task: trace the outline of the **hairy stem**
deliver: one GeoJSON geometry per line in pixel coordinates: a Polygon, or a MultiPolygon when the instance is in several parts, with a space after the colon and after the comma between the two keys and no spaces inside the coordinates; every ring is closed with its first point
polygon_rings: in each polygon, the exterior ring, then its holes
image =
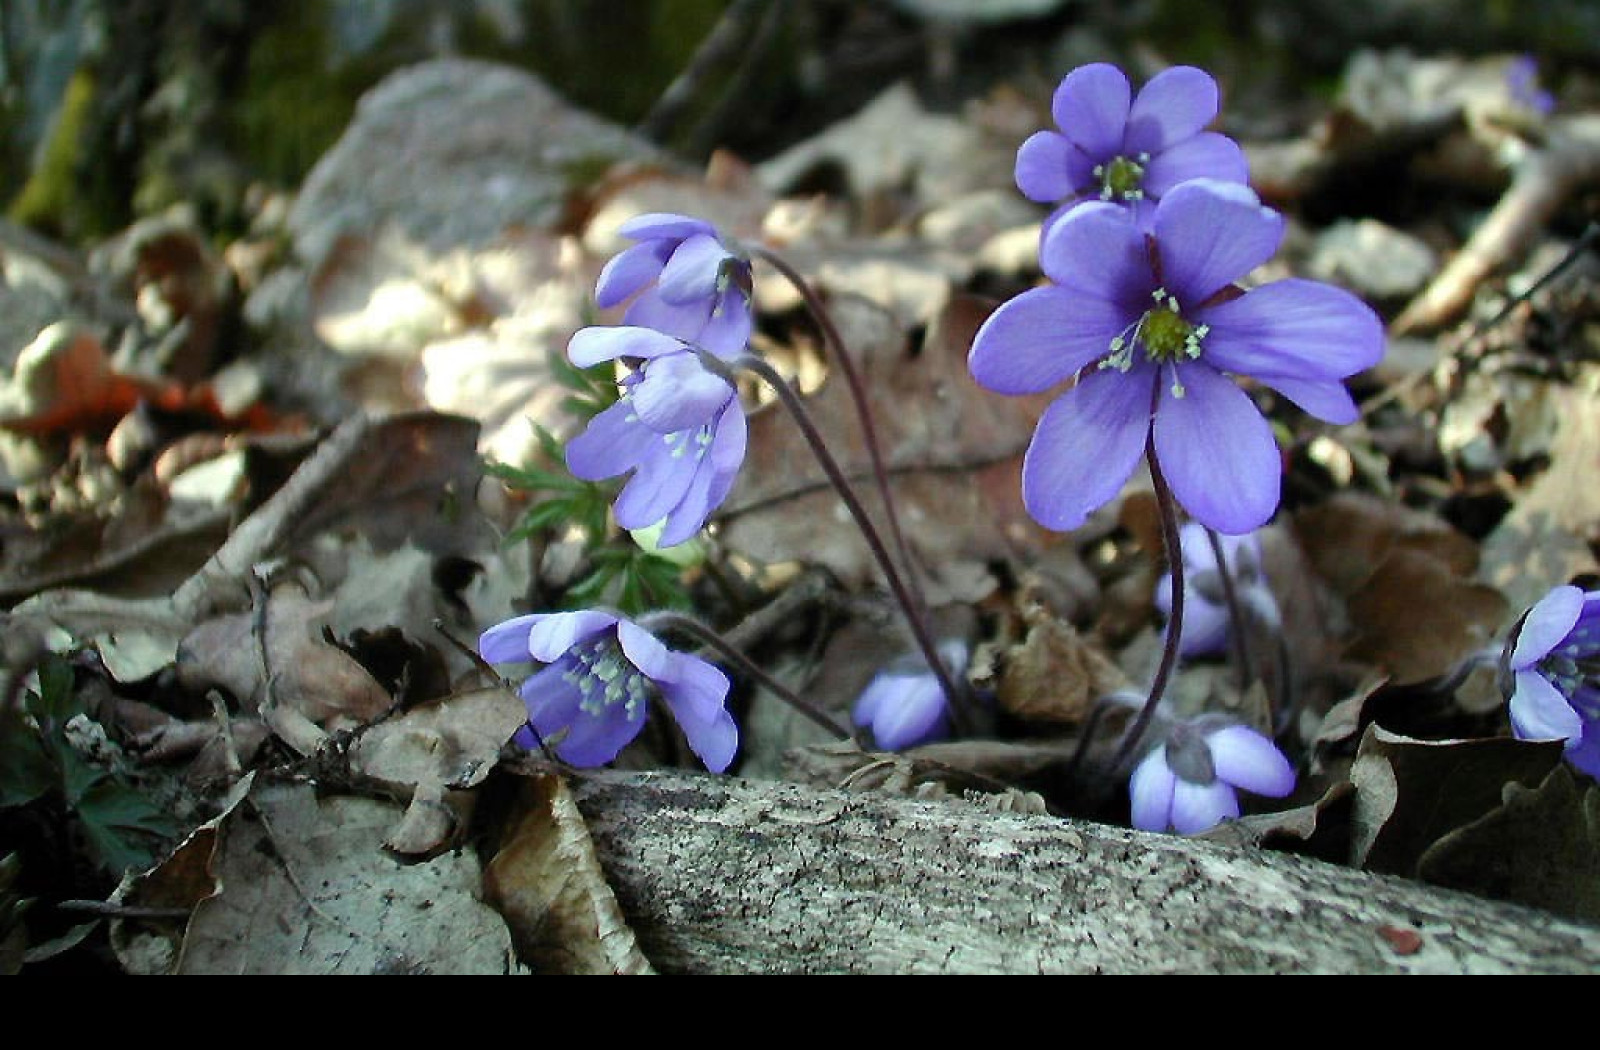
{"type": "Polygon", "coordinates": [[[890,491],[887,470],[884,462],[863,380],[851,357],[835,324],[814,288],[785,259],[768,249],[758,246],[752,249],[752,254],[772,265],[801,295],[809,312],[821,329],[824,339],[845,378],[863,434],[875,481],[882,501],[889,530],[902,566],[911,578],[912,590],[921,614],[926,616],[926,603],[916,578],[916,567],[899,521],[890,491]]]}
{"type": "Polygon", "coordinates": [[[966,708],[967,694],[957,687],[948,669],[940,657],[930,631],[876,528],[837,461],[832,455],[798,393],[771,365],[754,355],[744,354],[731,360],[724,360],[697,346],[694,351],[708,370],[730,382],[734,379],[733,368],[743,368],[760,377],[774,392],[793,418],[821,467],[855,521],[907,620],[918,647],[941,686],[957,728],[965,732],[972,729],[966,708]]]}
{"type": "Polygon", "coordinates": [[[1136,750],[1152,720],[1177,662],[1183,619],[1185,588],[1176,508],[1170,490],[1160,469],[1152,439],[1147,440],[1146,458],[1156,497],[1162,528],[1163,544],[1172,578],[1171,614],[1161,659],[1144,703],[1126,731],[1110,767],[1112,777],[1117,778],[1136,750]]]}
{"type": "Polygon", "coordinates": [[[640,618],[640,624],[650,630],[676,630],[693,637],[713,649],[747,676],[791,706],[799,713],[841,740],[851,740],[853,734],[826,713],[788,688],[753,662],[738,648],[710,627],[685,614],[669,612],[656,612],[640,618]]]}

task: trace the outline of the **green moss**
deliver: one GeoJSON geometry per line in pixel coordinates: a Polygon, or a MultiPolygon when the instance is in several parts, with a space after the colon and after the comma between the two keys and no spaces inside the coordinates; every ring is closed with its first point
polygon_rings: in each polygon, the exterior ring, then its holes
{"type": "Polygon", "coordinates": [[[10,220],[65,235],[88,235],[102,232],[114,225],[99,191],[107,180],[95,177],[88,154],[97,92],[96,78],[88,69],[80,69],[70,78],[59,109],[35,168],[6,211],[10,220]]]}
{"type": "Polygon", "coordinates": [[[231,146],[253,169],[274,183],[294,186],[343,131],[352,116],[359,95],[379,77],[379,69],[364,62],[342,63],[331,52],[331,40],[322,3],[279,5],[276,18],[251,39],[244,76],[237,90],[230,130],[231,146]]]}
{"type": "Polygon", "coordinates": [[[527,11],[531,28],[529,52],[522,60],[574,102],[619,122],[632,124],[644,116],[715,26],[727,5],[725,0],[597,0],[576,6],[568,0],[532,0],[527,11]]]}

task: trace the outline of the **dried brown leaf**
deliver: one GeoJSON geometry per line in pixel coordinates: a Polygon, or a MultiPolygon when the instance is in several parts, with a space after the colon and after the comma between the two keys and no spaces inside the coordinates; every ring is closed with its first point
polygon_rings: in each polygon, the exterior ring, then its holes
{"type": "Polygon", "coordinates": [[[1542,598],[1549,588],[1597,568],[1593,546],[1600,537],[1600,486],[1594,483],[1600,460],[1600,400],[1594,394],[1600,374],[1589,368],[1574,385],[1551,386],[1550,394],[1561,424],[1550,450],[1550,465],[1515,502],[1511,510],[1484,542],[1481,577],[1504,592],[1515,610],[1527,608],[1542,598]]]}
{"type": "Polygon", "coordinates": [[[504,744],[528,718],[525,704],[516,694],[499,686],[458,693],[383,722],[364,732],[350,755],[356,771],[396,786],[435,782],[454,789],[473,787],[486,777],[504,744]]]}
{"type": "Polygon", "coordinates": [[[1345,494],[1295,516],[1294,533],[1318,575],[1344,598],[1355,637],[1345,654],[1351,659],[1382,669],[1397,685],[1421,681],[1448,673],[1464,658],[1489,643],[1506,620],[1508,607],[1497,589],[1471,581],[1478,559],[1476,544],[1435,517],[1369,497],[1345,494]]]}
{"type": "Polygon", "coordinates": [[[997,700],[1002,710],[1025,721],[1071,725],[1082,725],[1097,700],[1128,684],[1127,680],[1111,659],[1096,645],[1079,635],[1070,624],[1044,616],[1031,625],[1023,642],[1005,653],[997,688],[997,700]]]}
{"type": "Polygon", "coordinates": [[[1504,900],[1510,900],[1590,923],[1600,922],[1600,788],[1587,781],[1580,782],[1565,765],[1559,765],[1534,789],[1515,782],[1505,786],[1504,802],[1478,820],[1445,836],[1428,848],[1418,861],[1418,875],[1428,882],[1504,900]]]}
{"type": "Polygon", "coordinates": [[[1385,557],[1368,583],[1350,597],[1348,608],[1359,633],[1347,654],[1352,658],[1385,670],[1397,685],[1418,682],[1448,674],[1464,659],[1489,644],[1509,613],[1507,603],[1495,588],[1465,581],[1436,559],[1419,551],[1395,550],[1385,557]]]}
{"type": "Polygon", "coordinates": [[[1508,784],[1538,785],[1561,760],[1561,741],[1525,741],[1508,738],[1432,741],[1419,740],[1390,733],[1375,725],[1365,732],[1349,777],[1356,790],[1351,849],[1352,863],[1369,870],[1416,877],[1419,859],[1443,836],[1475,821],[1501,804],[1502,792],[1508,784]]]}
{"type": "Polygon", "coordinates": [[[485,877],[485,892],[507,922],[522,959],[539,972],[572,974],[597,973],[640,974],[654,971],[640,950],[599,864],[587,827],[562,778],[552,775],[532,777],[525,788],[520,815],[509,825],[504,845],[490,863],[485,877]]]}
{"type": "Polygon", "coordinates": [[[263,598],[265,609],[216,618],[198,626],[180,644],[176,660],[179,682],[197,695],[213,687],[230,692],[247,711],[260,711],[272,722],[274,708],[283,721],[273,727],[289,733],[298,750],[314,749],[322,734],[305,730],[305,723],[329,729],[348,728],[367,722],[391,707],[392,698],[357,661],[322,637],[322,627],[332,603],[312,601],[297,584],[282,584],[263,598]]]}
{"type": "MultiPolygon", "coordinates": [[[[214,866],[221,830],[253,788],[255,774],[249,774],[236,783],[221,801],[219,814],[195,829],[165,859],[148,872],[128,876],[112,895],[112,903],[135,908],[191,910],[218,891],[218,878],[214,866]]],[[[182,943],[181,925],[175,920],[148,922],[115,918],[110,925],[111,944],[128,973],[143,975],[171,973],[182,943]]]]}
{"type": "MultiPolygon", "coordinates": [[[[1005,560],[1050,543],[1050,535],[1027,516],[1020,499],[1020,456],[1031,437],[1041,399],[1004,398],[980,389],[965,368],[970,339],[988,311],[987,303],[963,296],[950,301],[917,353],[888,313],[862,299],[841,296],[830,305],[861,370],[907,540],[936,584],[949,574],[946,591],[972,590],[951,567],[978,561],[1005,560]]],[[[751,416],[749,453],[738,484],[725,509],[723,539],[729,548],[761,562],[801,560],[826,566],[848,582],[857,583],[876,575],[867,548],[789,417],[774,405],[751,416]]],[[[878,511],[869,461],[844,377],[832,372],[823,386],[807,399],[808,407],[871,514],[878,511]]]]}
{"type": "Polygon", "coordinates": [[[176,969],[181,973],[283,973],[352,974],[503,973],[518,971],[505,923],[478,898],[482,873],[471,851],[450,852],[425,862],[402,864],[382,848],[384,837],[402,813],[397,806],[363,798],[318,798],[312,786],[296,785],[254,789],[248,810],[238,809],[223,824],[214,867],[220,890],[199,904],[190,920],[176,969]]]}

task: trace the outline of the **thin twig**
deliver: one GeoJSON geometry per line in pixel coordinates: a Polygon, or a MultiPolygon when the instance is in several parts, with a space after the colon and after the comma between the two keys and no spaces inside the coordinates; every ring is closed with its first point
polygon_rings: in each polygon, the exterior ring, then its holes
{"type": "Polygon", "coordinates": [[[1544,147],[1529,152],[1516,169],[1511,185],[1476,232],[1421,294],[1408,304],[1390,328],[1395,335],[1443,325],[1465,308],[1479,284],[1496,269],[1516,256],[1566,199],[1584,185],[1600,179],[1600,116],[1585,115],[1552,121],[1544,147]]]}
{"type": "MultiPolygon", "coordinates": [[[[1591,222],[1559,262],[1521,293],[1512,297],[1488,320],[1472,326],[1465,335],[1454,341],[1449,353],[1459,362],[1462,374],[1482,357],[1485,350],[1484,337],[1509,317],[1516,309],[1567,271],[1600,240],[1600,223],[1591,222]]],[[[1368,418],[1381,408],[1400,399],[1421,383],[1434,375],[1433,370],[1425,368],[1390,384],[1384,391],[1361,404],[1361,415],[1368,418]]]]}
{"type": "Polygon", "coordinates": [[[59,910],[85,913],[104,917],[154,920],[188,919],[193,911],[189,908],[132,906],[103,901],[71,899],[59,902],[54,906],[59,910]]]}

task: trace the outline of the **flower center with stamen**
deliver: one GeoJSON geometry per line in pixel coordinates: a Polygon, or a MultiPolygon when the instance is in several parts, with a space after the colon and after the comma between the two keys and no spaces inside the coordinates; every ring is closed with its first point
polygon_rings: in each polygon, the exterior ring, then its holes
{"type": "Polygon", "coordinates": [[[1600,616],[1582,616],[1558,646],[1538,663],[1538,671],[1551,682],[1582,716],[1592,719],[1600,716],[1600,616]]]}
{"type": "Polygon", "coordinates": [[[704,424],[699,427],[675,432],[663,435],[663,441],[671,450],[669,454],[672,459],[679,459],[690,453],[697,462],[703,459],[713,443],[713,436],[710,424],[704,424]]]}
{"type": "MultiPolygon", "coordinates": [[[[1152,291],[1152,298],[1156,304],[1110,342],[1108,356],[1101,361],[1100,368],[1114,368],[1126,374],[1133,366],[1133,347],[1136,343],[1143,348],[1148,359],[1158,365],[1171,365],[1183,360],[1194,360],[1201,356],[1203,341],[1210,331],[1209,326],[1192,324],[1184,319],[1178,301],[1161,288],[1152,291]]],[[[1182,397],[1183,390],[1173,370],[1173,393],[1182,397]]]]}
{"type": "Polygon", "coordinates": [[[1099,184],[1099,199],[1110,201],[1133,201],[1143,199],[1145,195],[1141,185],[1150,157],[1148,153],[1141,152],[1132,159],[1119,155],[1108,163],[1096,165],[1092,170],[1092,175],[1099,184]]]}
{"type": "Polygon", "coordinates": [[[581,695],[580,709],[589,715],[599,715],[607,708],[624,703],[629,720],[638,717],[642,707],[654,693],[655,685],[627,659],[615,637],[605,636],[576,646],[568,652],[575,665],[562,676],[564,680],[577,687],[581,695]]]}

